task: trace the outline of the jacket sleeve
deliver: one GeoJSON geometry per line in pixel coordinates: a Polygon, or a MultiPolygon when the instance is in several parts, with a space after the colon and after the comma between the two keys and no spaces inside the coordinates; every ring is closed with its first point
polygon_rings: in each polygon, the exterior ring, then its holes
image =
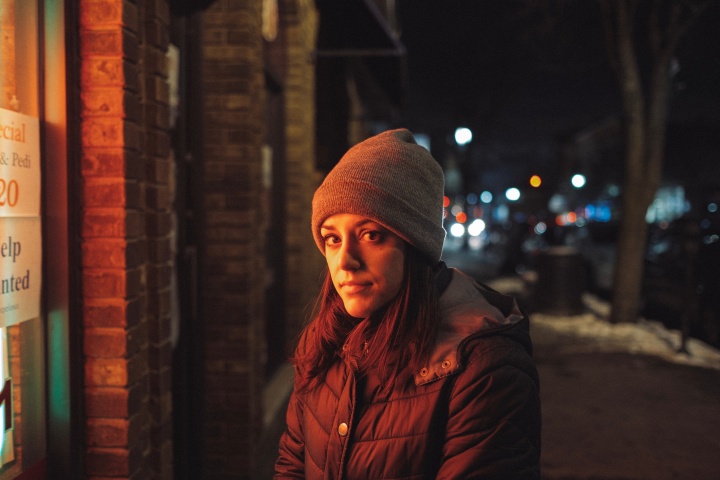
{"type": "Polygon", "coordinates": [[[537,371],[530,356],[516,342],[499,340],[487,345],[477,344],[469,356],[465,370],[459,374],[451,388],[445,441],[438,479],[479,479],[492,478],[515,479],[540,479],[540,428],[541,418],[537,371]]]}
{"type": "Polygon", "coordinates": [[[280,438],[279,447],[279,455],[275,465],[275,479],[305,479],[304,456],[304,436],[301,428],[303,409],[297,395],[294,390],[290,397],[286,416],[287,428],[280,438]]]}

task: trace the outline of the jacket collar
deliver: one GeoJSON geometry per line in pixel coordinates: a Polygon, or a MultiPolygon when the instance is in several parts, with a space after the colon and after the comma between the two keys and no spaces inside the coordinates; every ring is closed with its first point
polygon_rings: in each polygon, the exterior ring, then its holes
{"type": "Polygon", "coordinates": [[[524,317],[514,298],[493,291],[477,282],[459,270],[445,268],[446,274],[441,270],[438,275],[438,286],[441,293],[439,300],[441,319],[436,345],[426,366],[414,374],[416,385],[423,385],[457,372],[462,368],[461,350],[464,343],[472,337],[488,335],[508,329],[521,322],[524,317]]]}

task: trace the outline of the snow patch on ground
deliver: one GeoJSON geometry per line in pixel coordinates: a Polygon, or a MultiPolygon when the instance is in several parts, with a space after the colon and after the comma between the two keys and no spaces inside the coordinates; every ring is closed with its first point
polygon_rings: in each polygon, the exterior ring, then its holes
{"type": "MultiPolygon", "coordinates": [[[[669,330],[661,322],[642,318],[635,323],[625,324],[614,324],[607,321],[610,311],[609,303],[593,295],[585,293],[583,297],[583,302],[587,308],[587,312],[579,315],[561,316],[535,312],[530,314],[531,328],[536,327],[541,335],[543,331],[577,340],[562,348],[570,353],[578,352],[617,352],[652,355],[659,357],[671,362],[720,370],[720,351],[701,341],[691,338],[686,341],[686,352],[680,352],[682,334],[676,330],[669,330]]],[[[501,278],[489,283],[492,288],[510,294],[516,294],[523,291],[526,285],[522,279],[514,278],[501,278]]]]}

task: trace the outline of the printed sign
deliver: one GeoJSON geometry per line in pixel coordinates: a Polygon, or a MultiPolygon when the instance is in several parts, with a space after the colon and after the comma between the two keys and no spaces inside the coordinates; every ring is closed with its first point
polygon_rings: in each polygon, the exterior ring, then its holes
{"type": "Polygon", "coordinates": [[[41,221],[39,217],[31,218],[14,218],[0,218],[0,327],[7,327],[40,316],[41,264],[42,259],[41,236],[41,221]]]}
{"type": "Polygon", "coordinates": [[[0,217],[31,216],[40,216],[40,191],[41,183],[40,160],[39,123],[37,118],[18,113],[10,110],[0,109],[0,217]]]}

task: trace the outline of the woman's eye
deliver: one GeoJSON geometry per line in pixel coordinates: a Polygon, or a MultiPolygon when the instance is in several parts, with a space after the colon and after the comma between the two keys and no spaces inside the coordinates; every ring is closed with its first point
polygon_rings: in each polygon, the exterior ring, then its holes
{"type": "Polygon", "coordinates": [[[364,233],[364,236],[367,240],[372,241],[377,241],[381,240],[382,236],[381,232],[377,231],[368,231],[364,233]]]}
{"type": "Polygon", "coordinates": [[[325,245],[333,245],[339,242],[339,240],[337,236],[335,235],[326,235],[324,238],[325,245]]]}

